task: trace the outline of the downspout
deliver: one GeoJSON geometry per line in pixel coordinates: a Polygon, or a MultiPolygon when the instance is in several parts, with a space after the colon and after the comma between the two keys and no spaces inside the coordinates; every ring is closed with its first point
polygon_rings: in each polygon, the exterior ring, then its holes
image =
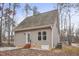
{"type": "Polygon", "coordinates": [[[51,33],[51,44],[52,48],[54,48],[53,39],[53,26],[51,25],[52,32],[51,33]]]}

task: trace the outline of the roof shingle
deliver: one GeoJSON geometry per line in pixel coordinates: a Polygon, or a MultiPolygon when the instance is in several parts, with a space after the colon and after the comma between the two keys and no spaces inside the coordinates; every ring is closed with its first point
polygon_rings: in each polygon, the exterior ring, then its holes
{"type": "Polygon", "coordinates": [[[57,19],[58,12],[56,11],[58,10],[52,10],[54,11],[50,11],[36,15],[25,18],[16,28],[16,29],[20,29],[32,27],[39,26],[48,25],[52,24],[52,26],[57,19]]]}

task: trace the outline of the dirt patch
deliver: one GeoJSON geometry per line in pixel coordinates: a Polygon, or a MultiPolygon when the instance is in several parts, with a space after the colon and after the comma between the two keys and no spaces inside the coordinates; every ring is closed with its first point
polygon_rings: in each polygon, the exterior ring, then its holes
{"type": "Polygon", "coordinates": [[[46,50],[41,50],[27,49],[20,49],[8,51],[0,51],[0,55],[3,56],[79,56],[79,48],[64,48],[62,49],[54,49],[50,51],[46,50]]]}

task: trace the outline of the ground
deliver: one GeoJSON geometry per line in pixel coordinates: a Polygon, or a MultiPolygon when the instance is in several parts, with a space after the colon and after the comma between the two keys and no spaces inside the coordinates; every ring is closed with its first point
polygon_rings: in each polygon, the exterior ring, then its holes
{"type": "Polygon", "coordinates": [[[20,49],[22,48],[13,50],[4,51],[0,51],[0,55],[3,56],[79,56],[79,48],[68,46],[66,47],[65,47],[61,49],[53,49],[49,51],[47,50],[41,50],[27,49],[20,49]]]}

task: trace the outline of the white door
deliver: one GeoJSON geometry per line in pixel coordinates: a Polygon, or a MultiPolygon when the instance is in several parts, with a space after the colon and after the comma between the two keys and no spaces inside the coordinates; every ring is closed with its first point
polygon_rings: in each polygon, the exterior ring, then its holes
{"type": "Polygon", "coordinates": [[[26,44],[28,44],[28,33],[26,31],[26,44]]]}
{"type": "Polygon", "coordinates": [[[26,32],[26,44],[28,44],[30,40],[30,33],[28,32],[26,32]]]}

